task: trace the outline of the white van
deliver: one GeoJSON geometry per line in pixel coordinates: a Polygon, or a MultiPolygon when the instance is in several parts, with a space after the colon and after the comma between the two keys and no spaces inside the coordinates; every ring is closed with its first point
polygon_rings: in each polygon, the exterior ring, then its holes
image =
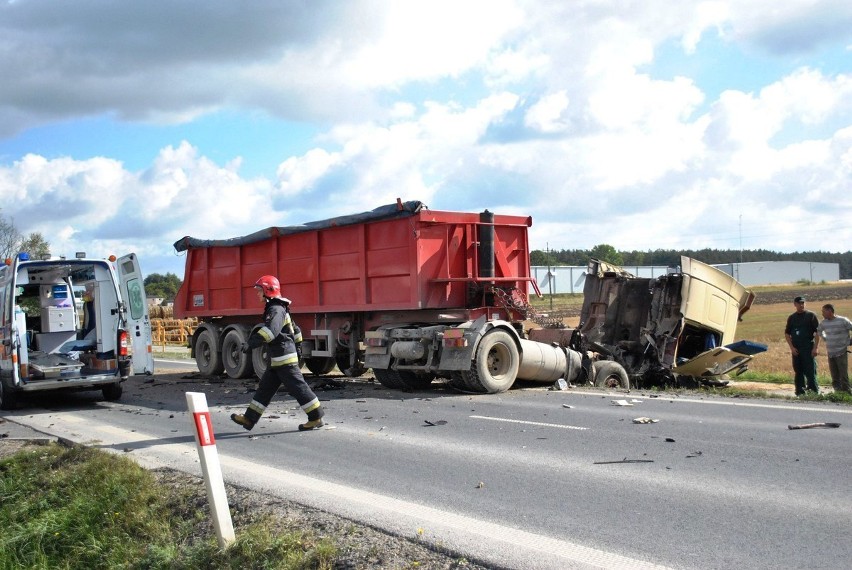
{"type": "Polygon", "coordinates": [[[102,390],[105,399],[112,401],[121,398],[122,382],[132,374],[153,374],[152,335],[141,271],[135,253],[120,258],[90,259],[80,252],[75,259],[54,258],[35,260],[22,253],[0,268],[0,409],[14,409],[20,393],[63,389],[102,390]]]}

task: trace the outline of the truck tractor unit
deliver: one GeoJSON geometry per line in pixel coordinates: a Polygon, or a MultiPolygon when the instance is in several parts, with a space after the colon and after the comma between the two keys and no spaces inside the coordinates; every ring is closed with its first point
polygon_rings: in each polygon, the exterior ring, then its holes
{"type": "Polygon", "coordinates": [[[181,238],[173,246],[186,255],[184,280],[175,300],[175,318],[197,317],[199,324],[189,342],[201,374],[239,378],[262,375],[269,365],[264,346],[244,355],[239,349],[259,322],[263,308],[258,304],[253,285],[262,274],[277,275],[284,296],[291,300],[290,312],[302,331],[304,365],[316,375],[326,374],[336,366],[346,375],[355,378],[371,368],[378,382],[389,388],[423,389],[439,378],[465,392],[492,393],[508,390],[518,379],[539,382],[582,382],[596,377],[596,358],[623,369],[632,363],[620,353],[606,350],[603,336],[587,341],[581,332],[553,329],[538,337],[524,330],[534,316],[526,297],[530,288],[540,294],[530,274],[528,233],[531,217],[430,210],[418,201],[397,202],[366,212],[293,226],[272,227],[241,237],[226,239],[181,238]]]}
{"type": "Polygon", "coordinates": [[[15,409],[21,394],[58,390],[102,390],[105,400],[118,400],[122,393],[122,383],[132,374],[153,374],[151,331],[142,276],[136,255],[132,254],[119,258],[92,259],[79,252],[74,259],[51,257],[32,259],[25,253],[20,253],[0,268],[0,409],[15,409]]]}
{"type": "Polygon", "coordinates": [[[587,379],[598,386],[612,388],[664,386],[687,387],[724,384],[723,376],[741,374],[755,355],[765,351],[768,346],[750,341],[734,341],[737,324],[754,300],[754,295],[728,274],[691,258],[681,257],[680,266],[661,276],[650,278],[636,277],[623,269],[597,260],[591,260],[586,272],[580,325],[577,330],[531,329],[528,336],[538,341],[562,344],[581,354],[587,379]]]}

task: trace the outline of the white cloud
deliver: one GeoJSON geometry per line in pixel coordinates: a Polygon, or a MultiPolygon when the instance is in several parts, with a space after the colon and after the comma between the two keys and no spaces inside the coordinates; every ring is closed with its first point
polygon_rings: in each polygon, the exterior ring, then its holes
{"type": "MultiPolygon", "coordinates": [[[[0,201],[25,231],[41,231],[61,244],[109,244],[161,257],[181,235],[216,238],[239,236],[270,225],[297,223],[371,208],[397,199],[421,199],[439,209],[497,208],[534,215],[533,237],[570,248],[609,242],[626,249],[731,244],[713,241],[736,233],[738,216],[757,234],[783,235],[764,244],[828,243],[825,236],[787,231],[787,226],[812,217],[827,204],[839,204],[849,215],[852,103],[852,72],[846,64],[806,58],[825,46],[850,45],[852,5],[841,1],[743,2],[547,2],[511,0],[416,4],[374,0],[340,3],[320,0],[306,4],[268,2],[251,9],[213,0],[203,12],[175,4],[165,15],[150,7],[83,3],[46,14],[38,3],[0,4],[0,130],[7,135],[40,125],[83,117],[114,117],[150,123],[192,123],[214,109],[250,110],[312,125],[321,133],[281,158],[274,179],[246,179],[239,170],[257,149],[215,160],[199,151],[203,128],[144,151],[157,157],[140,173],[125,169],[120,155],[81,159],[29,152],[0,165],[0,201]],[[662,47],[682,46],[684,59],[705,54],[707,34],[719,34],[729,50],[747,57],[757,51],[788,72],[751,91],[730,87],[719,96],[701,91],[708,79],[684,73],[658,73],[654,65],[662,47]]],[[[726,68],[711,79],[724,87],[726,68]]]]}

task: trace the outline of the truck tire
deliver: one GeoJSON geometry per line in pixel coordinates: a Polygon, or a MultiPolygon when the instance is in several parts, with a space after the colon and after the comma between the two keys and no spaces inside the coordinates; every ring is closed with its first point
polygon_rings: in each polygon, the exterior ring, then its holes
{"type": "Polygon", "coordinates": [[[249,377],[254,373],[251,354],[241,352],[242,344],[246,341],[247,337],[246,331],[236,328],[229,331],[224,338],[222,345],[222,360],[224,372],[231,378],[237,379],[249,377]]]}
{"type": "Polygon", "coordinates": [[[327,374],[335,367],[336,363],[335,359],[332,357],[310,357],[306,359],[305,365],[309,371],[318,376],[327,374]]]}
{"type": "Polygon", "coordinates": [[[15,409],[17,405],[18,395],[15,391],[9,388],[1,378],[0,380],[0,409],[5,410],[11,410],[15,409]]]}
{"type": "Polygon", "coordinates": [[[251,357],[252,367],[255,375],[259,380],[270,366],[270,360],[267,345],[265,344],[251,351],[251,357]]]}
{"type": "Polygon", "coordinates": [[[514,339],[508,332],[498,329],[494,329],[484,335],[477,348],[474,360],[469,371],[461,372],[461,378],[468,390],[473,392],[496,393],[507,391],[515,382],[520,364],[520,354],[514,339]]]}
{"type": "Polygon", "coordinates": [[[114,383],[103,387],[102,390],[103,396],[106,401],[116,401],[120,399],[123,393],[123,389],[120,383],[114,383]]]}
{"type": "Polygon", "coordinates": [[[384,387],[392,389],[400,389],[405,387],[397,371],[390,369],[374,369],[374,373],[377,381],[384,387]]]}
{"type": "Polygon", "coordinates": [[[338,352],[335,358],[336,364],[341,373],[349,377],[358,377],[364,374],[367,370],[360,358],[356,360],[355,364],[350,367],[349,362],[349,354],[345,352],[338,352]]]}
{"type": "Polygon", "coordinates": [[[222,359],[216,341],[216,337],[212,331],[208,329],[200,333],[195,343],[195,358],[200,373],[205,376],[219,376],[224,370],[222,359]]]}
{"type": "Polygon", "coordinates": [[[594,376],[594,386],[608,389],[617,388],[630,389],[629,378],[625,370],[619,363],[612,361],[598,361],[593,364],[594,376]]]}
{"type": "Polygon", "coordinates": [[[422,390],[430,388],[436,376],[432,373],[422,372],[417,372],[410,370],[398,370],[397,372],[400,381],[404,387],[413,390],[422,390]]]}

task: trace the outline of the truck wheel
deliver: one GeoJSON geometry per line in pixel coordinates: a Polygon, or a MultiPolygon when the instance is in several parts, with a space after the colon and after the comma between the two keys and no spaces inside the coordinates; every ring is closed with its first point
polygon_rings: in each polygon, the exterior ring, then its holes
{"type": "Polygon", "coordinates": [[[120,399],[123,393],[123,389],[120,383],[115,383],[103,387],[102,390],[103,396],[106,401],[116,401],[120,399]]]}
{"type": "Polygon", "coordinates": [[[327,374],[335,367],[336,363],[334,357],[308,357],[305,364],[309,371],[318,376],[327,374]]]}
{"type": "Polygon", "coordinates": [[[374,369],[374,373],[377,380],[383,387],[394,389],[402,389],[404,386],[397,371],[390,369],[374,369]]]}
{"type": "Polygon", "coordinates": [[[432,373],[420,373],[409,370],[398,370],[397,373],[400,381],[403,387],[413,390],[423,390],[429,388],[436,376],[432,373]]]}
{"type": "Polygon", "coordinates": [[[213,332],[209,330],[205,330],[199,334],[195,344],[195,356],[197,365],[200,373],[205,376],[219,376],[224,370],[221,355],[218,350],[215,336],[213,332]]]}
{"type": "Polygon", "coordinates": [[[222,360],[224,371],[229,377],[234,379],[250,377],[254,372],[252,364],[252,359],[250,355],[241,351],[242,343],[246,341],[246,335],[244,331],[237,329],[232,329],[226,335],[223,341],[222,348],[222,360]]]}
{"type": "Polygon", "coordinates": [[[259,380],[270,366],[270,360],[267,346],[265,344],[251,351],[251,357],[252,367],[255,375],[259,380]]]}
{"type": "Polygon", "coordinates": [[[338,369],[345,375],[351,377],[358,377],[364,374],[368,368],[364,366],[362,359],[356,360],[355,364],[350,367],[349,362],[349,353],[341,352],[336,355],[335,359],[338,369]]]}
{"type": "Polygon", "coordinates": [[[617,388],[629,389],[630,387],[628,375],[625,370],[619,363],[612,361],[599,361],[594,363],[593,367],[594,371],[594,386],[608,389],[617,388]]]}
{"type": "Polygon", "coordinates": [[[5,410],[12,410],[16,408],[17,404],[17,393],[5,385],[1,378],[0,381],[0,409],[5,410]]]}
{"type": "Polygon", "coordinates": [[[477,348],[474,361],[469,371],[461,373],[462,378],[468,389],[474,392],[496,393],[506,391],[515,383],[520,363],[520,357],[518,349],[512,336],[504,330],[494,329],[486,334],[482,339],[477,348]]]}

